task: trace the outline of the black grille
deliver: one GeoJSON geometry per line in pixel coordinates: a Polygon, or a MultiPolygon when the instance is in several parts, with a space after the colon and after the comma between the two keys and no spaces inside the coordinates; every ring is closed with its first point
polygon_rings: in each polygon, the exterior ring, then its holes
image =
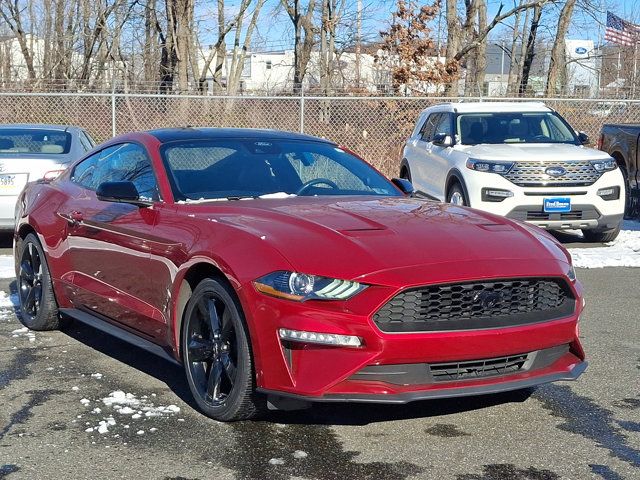
{"type": "Polygon", "coordinates": [[[528,278],[427,286],[406,290],[398,294],[374,314],[373,320],[383,332],[412,332],[478,329],[506,327],[546,321],[564,317],[573,313],[575,306],[575,300],[568,285],[562,279],[548,279],[528,278]]]}
{"type": "Polygon", "coordinates": [[[518,355],[462,362],[431,364],[430,367],[431,374],[434,382],[452,381],[511,374],[522,370],[528,357],[527,354],[518,355]]]}

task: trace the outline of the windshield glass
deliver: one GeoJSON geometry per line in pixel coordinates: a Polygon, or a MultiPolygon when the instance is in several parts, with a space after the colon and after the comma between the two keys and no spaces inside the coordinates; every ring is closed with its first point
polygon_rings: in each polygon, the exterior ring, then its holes
{"type": "Polygon", "coordinates": [[[466,113],[458,115],[456,125],[457,142],[468,145],[482,144],[533,143],[567,143],[574,144],[578,143],[574,132],[562,118],[554,112],[514,112],[512,113],[466,113]]]}
{"type": "Polygon", "coordinates": [[[71,135],[67,132],[59,130],[31,129],[0,129],[0,154],[18,154],[22,153],[33,154],[44,154],[48,155],[65,154],[69,153],[71,142],[71,135]]]}
{"type": "Polygon", "coordinates": [[[272,197],[283,197],[287,195],[368,195],[397,196],[401,194],[388,180],[367,164],[349,153],[333,145],[316,142],[264,139],[226,139],[199,141],[182,141],[169,143],[162,147],[162,155],[173,184],[174,194],[178,200],[253,198],[268,195],[272,197]]]}

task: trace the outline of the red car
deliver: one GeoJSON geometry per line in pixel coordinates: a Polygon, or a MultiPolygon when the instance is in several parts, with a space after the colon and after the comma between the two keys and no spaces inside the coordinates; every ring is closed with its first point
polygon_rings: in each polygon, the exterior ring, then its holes
{"type": "Polygon", "coordinates": [[[304,135],[273,131],[185,128],[126,134],[101,145],[54,180],[31,184],[18,199],[15,238],[16,266],[23,324],[34,330],[56,329],[66,316],[90,324],[149,351],[182,363],[194,398],[204,414],[223,421],[250,418],[265,408],[298,406],[298,401],[345,401],[402,403],[416,400],[480,394],[520,389],[551,381],[575,379],[587,368],[578,335],[578,320],[583,307],[582,290],[565,249],[549,235],[537,228],[471,209],[412,198],[408,181],[389,181],[359,157],[329,141],[304,135]]]}

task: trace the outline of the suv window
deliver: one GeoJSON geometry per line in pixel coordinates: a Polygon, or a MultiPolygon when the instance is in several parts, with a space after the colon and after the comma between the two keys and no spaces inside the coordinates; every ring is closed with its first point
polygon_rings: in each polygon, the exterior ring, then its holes
{"type": "Polygon", "coordinates": [[[436,125],[434,130],[434,134],[442,134],[453,135],[452,122],[451,114],[447,113],[442,113],[436,125]]]}
{"type": "Polygon", "coordinates": [[[149,158],[144,148],[136,144],[129,143],[111,146],[94,155],[89,157],[77,165],[72,176],[72,181],[92,190],[96,190],[100,184],[105,182],[130,181],[135,185],[141,198],[147,200],[154,201],[159,199],[157,184],[149,158]]]}
{"type": "Polygon", "coordinates": [[[427,119],[420,132],[421,140],[427,142],[431,142],[435,134],[440,133],[446,133],[451,134],[451,125],[450,114],[441,112],[436,113],[432,113],[427,119]]]}

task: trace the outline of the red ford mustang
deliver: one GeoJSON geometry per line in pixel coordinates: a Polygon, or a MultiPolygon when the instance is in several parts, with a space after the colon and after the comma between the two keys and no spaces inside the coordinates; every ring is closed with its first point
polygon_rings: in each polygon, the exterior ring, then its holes
{"type": "Polygon", "coordinates": [[[194,398],[204,414],[223,421],[250,418],[267,406],[295,406],[300,401],[404,402],[520,389],[551,381],[576,379],[587,367],[578,337],[578,320],[583,307],[582,290],[565,249],[540,229],[470,209],[411,198],[409,183],[388,180],[361,159],[330,141],[303,135],[271,131],[184,128],[128,134],[103,144],[53,181],[30,184],[19,198],[16,215],[15,250],[22,323],[34,330],[56,329],[69,317],[115,335],[149,351],[182,363],[194,398]]]}

